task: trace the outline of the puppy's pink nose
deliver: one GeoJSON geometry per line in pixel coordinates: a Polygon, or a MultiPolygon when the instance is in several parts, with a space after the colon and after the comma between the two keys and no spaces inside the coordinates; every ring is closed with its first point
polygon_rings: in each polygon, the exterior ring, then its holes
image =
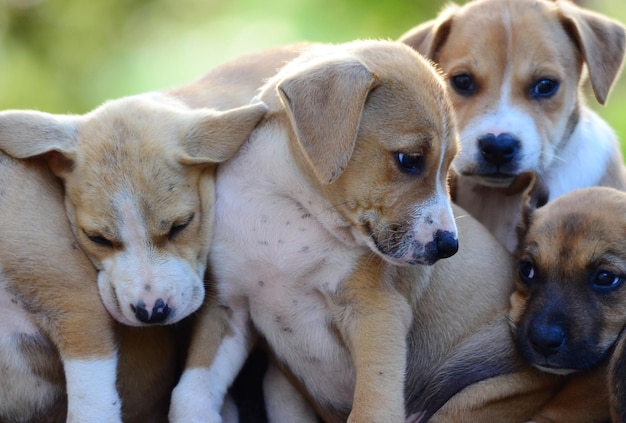
{"type": "Polygon", "coordinates": [[[166,320],[170,312],[170,307],[160,298],[155,301],[154,307],[153,305],[151,312],[146,308],[146,304],[142,301],[138,301],[136,305],[131,304],[131,308],[138,320],[144,323],[153,324],[162,322],[166,320]]]}

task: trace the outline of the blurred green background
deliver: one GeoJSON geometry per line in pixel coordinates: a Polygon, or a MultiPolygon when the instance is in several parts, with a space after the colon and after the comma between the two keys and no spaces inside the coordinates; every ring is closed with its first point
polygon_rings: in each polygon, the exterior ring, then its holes
{"type": "MultiPolygon", "coordinates": [[[[194,80],[211,67],[244,53],[302,40],[329,42],[343,42],[358,38],[376,38],[395,39],[416,24],[434,17],[447,1],[439,0],[225,0],[0,0],[0,109],[35,109],[56,113],[85,113],[108,99],[179,85],[194,80]]],[[[606,118],[626,145],[626,77],[621,77],[606,107],[601,107],[589,96],[589,103],[606,118]]],[[[626,22],[626,2],[622,0],[585,0],[578,2],[596,11],[626,22]]]]}

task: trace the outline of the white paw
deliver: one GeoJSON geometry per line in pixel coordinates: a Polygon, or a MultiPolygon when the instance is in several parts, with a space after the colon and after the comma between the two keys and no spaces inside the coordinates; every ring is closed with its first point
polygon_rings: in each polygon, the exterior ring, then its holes
{"type": "Polygon", "coordinates": [[[206,369],[186,370],[172,393],[169,415],[169,419],[170,423],[222,423],[221,411],[223,399],[211,392],[206,383],[206,369]]]}

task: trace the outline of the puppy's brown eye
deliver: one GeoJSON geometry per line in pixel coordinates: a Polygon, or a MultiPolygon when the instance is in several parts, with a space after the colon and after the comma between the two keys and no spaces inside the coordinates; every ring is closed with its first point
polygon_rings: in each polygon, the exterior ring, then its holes
{"type": "Polygon", "coordinates": [[[520,260],[518,267],[519,274],[522,280],[527,283],[531,282],[535,277],[535,270],[533,264],[528,260],[520,260]]]}
{"type": "Polygon", "coordinates": [[[395,154],[396,160],[399,166],[401,171],[409,174],[416,175],[421,174],[424,168],[424,157],[419,154],[415,154],[403,153],[399,152],[395,154]]]}
{"type": "Polygon", "coordinates": [[[623,278],[605,270],[598,270],[595,274],[592,281],[594,288],[603,290],[607,290],[616,288],[622,284],[623,278]]]}
{"type": "Polygon", "coordinates": [[[468,74],[459,74],[451,78],[451,84],[454,89],[460,94],[466,96],[472,95],[476,92],[477,88],[474,80],[472,76],[468,74]]]}
{"type": "Polygon", "coordinates": [[[538,99],[543,98],[548,98],[553,96],[558,90],[559,86],[559,82],[552,79],[544,78],[535,82],[531,88],[531,96],[538,99]]]}

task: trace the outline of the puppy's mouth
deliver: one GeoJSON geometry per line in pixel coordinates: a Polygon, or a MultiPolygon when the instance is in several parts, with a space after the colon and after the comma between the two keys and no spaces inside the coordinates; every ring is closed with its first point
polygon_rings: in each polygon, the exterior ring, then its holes
{"type": "Polygon", "coordinates": [[[508,188],[518,175],[515,173],[492,172],[488,173],[464,173],[463,176],[468,177],[472,179],[476,182],[480,184],[488,187],[499,188],[508,188]]]}
{"type": "Polygon", "coordinates": [[[500,173],[492,173],[488,174],[481,175],[483,182],[483,184],[492,187],[505,188],[509,187],[514,180],[518,174],[500,173]]]}
{"type": "Polygon", "coordinates": [[[458,238],[450,232],[441,230],[436,231],[433,235],[433,239],[427,243],[423,243],[419,241],[411,234],[404,230],[396,230],[381,234],[375,232],[370,229],[368,224],[367,232],[371,235],[367,238],[372,241],[370,248],[384,259],[394,265],[431,265],[442,259],[450,257],[458,251],[458,238]]]}
{"type": "Polygon", "coordinates": [[[607,353],[606,349],[599,347],[597,343],[587,336],[577,337],[567,330],[563,330],[563,326],[552,323],[545,325],[539,324],[533,320],[531,316],[527,316],[529,320],[524,320],[513,326],[515,346],[522,358],[541,371],[559,375],[566,375],[576,372],[588,370],[597,367],[604,359],[607,353]]]}
{"type": "Polygon", "coordinates": [[[544,366],[539,364],[534,363],[533,365],[538,369],[544,372],[564,376],[578,371],[580,370],[572,369],[568,369],[548,366],[544,366]]]}

